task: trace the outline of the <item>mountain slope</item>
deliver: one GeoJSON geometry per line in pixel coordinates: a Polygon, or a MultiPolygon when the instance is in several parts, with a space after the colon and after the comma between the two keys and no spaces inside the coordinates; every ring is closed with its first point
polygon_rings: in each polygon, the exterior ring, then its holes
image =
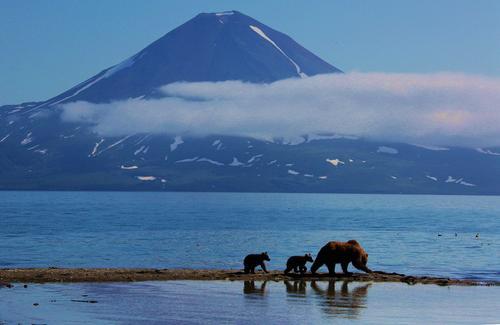
{"type": "Polygon", "coordinates": [[[220,13],[200,14],[162,37],[128,59],[99,73],[80,84],[44,103],[45,106],[72,101],[83,100],[96,103],[108,102],[114,100],[146,96],[152,96],[159,86],[178,81],[214,81],[237,80],[252,82],[271,82],[287,78],[337,72],[341,72],[301,46],[288,36],[273,29],[237,11],[231,11],[220,13]]]}

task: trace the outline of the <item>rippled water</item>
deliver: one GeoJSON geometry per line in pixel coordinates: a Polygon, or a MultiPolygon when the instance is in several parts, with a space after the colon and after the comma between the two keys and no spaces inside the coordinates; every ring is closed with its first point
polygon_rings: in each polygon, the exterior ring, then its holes
{"type": "Polygon", "coordinates": [[[0,192],[0,267],[80,267],[241,268],[242,259],[247,253],[268,251],[271,257],[270,269],[283,269],[288,256],[310,252],[314,255],[326,241],[357,239],[370,254],[369,265],[372,269],[413,274],[500,280],[500,197],[387,195],[292,194],[192,193],[47,192],[0,192]]]}
{"type": "Polygon", "coordinates": [[[316,282],[286,282],[172,281],[168,282],[149,282],[126,284],[68,284],[30,285],[26,289],[19,285],[11,289],[0,289],[0,323],[74,323],[147,324],[164,323],[187,324],[195,323],[206,324],[236,323],[301,324],[340,323],[383,324],[391,323],[404,324],[465,324],[498,323],[500,319],[500,287],[441,287],[433,285],[419,285],[413,286],[395,283],[367,283],[322,281],[316,282]]]}

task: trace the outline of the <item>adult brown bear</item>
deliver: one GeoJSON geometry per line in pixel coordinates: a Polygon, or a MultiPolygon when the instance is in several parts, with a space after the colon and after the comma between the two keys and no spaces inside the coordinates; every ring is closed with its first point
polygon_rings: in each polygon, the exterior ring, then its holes
{"type": "Polygon", "coordinates": [[[356,240],[350,240],[347,242],[341,242],[331,241],[321,248],[311,268],[311,271],[314,275],[318,269],[323,265],[327,266],[330,275],[335,275],[335,265],[340,262],[344,274],[351,275],[352,273],[348,272],[348,264],[352,262],[353,266],[360,270],[370,273],[372,272],[367,266],[368,255],[366,252],[356,240]]]}

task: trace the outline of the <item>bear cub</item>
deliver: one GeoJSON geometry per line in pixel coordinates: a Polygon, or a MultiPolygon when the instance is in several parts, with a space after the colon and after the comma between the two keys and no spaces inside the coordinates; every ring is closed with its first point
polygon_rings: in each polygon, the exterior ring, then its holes
{"type": "Polygon", "coordinates": [[[267,253],[268,252],[264,252],[260,254],[250,254],[245,257],[243,262],[244,266],[244,272],[248,274],[249,273],[255,273],[255,269],[257,266],[261,266],[262,270],[266,273],[268,273],[264,261],[270,261],[270,259],[267,253]]]}
{"type": "Polygon", "coordinates": [[[287,261],[287,267],[284,273],[287,274],[293,269],[295,273],[299,273],[304,274],[307,270],[306,263],[309,262],[313,262],[313,258],[312,258],[311,254],[306,254],[303,256],[291,256],[287,261]]]}

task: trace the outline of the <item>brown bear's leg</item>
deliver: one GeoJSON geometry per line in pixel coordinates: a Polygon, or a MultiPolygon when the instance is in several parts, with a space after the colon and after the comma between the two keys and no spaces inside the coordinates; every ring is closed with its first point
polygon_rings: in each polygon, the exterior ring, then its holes
{"type": "Polygon", "coordinates": [[[299,270],[297,266],[294,267],[294,272],[297,273],[299,272],[299,270]]]}
{"type": "Polygon", "coordinates": [[[318,261],[318,259],[316,259],[313,264],[311,268],[311,272],[312,274],[316,274],[316,272],[324,263],[318,261]]]}
{"type": "Polygon", "coordinates": [[[266,273],[268,273],[268,272],[264,263],[263,261],[261,264],[261,266],[262,270],[266,273]]]}
{"type": "Polygon", "coordinates": [[[244,269],[244,273],[247,274],[250,272],[250,268],[247,266],[245,266],[244,269]]]}
{"type": "Polygon", "coordinates": [[[307,271],[307,267],[305,266],[300,266],[299,270],[301,274],[303,274],[307,271]]]}
{"type": "Polygon", "coordinates": [[[250,273],[251,272],[253,274],[255,274],[255,266],[252,266],[251,269],[250,273]]]}
{"type": "Polygon", "coordinates": [[[335,267],[336,263],[330,263],[326,265],[328,266],[327,267],[329,271],[329,275],[334,276],[335,276],[335,267]]]}
{"type": "Polygon", "coordinates": [[[287,265],[286,271],[285,269],[284,273],[287,274],[291,271],[292,267],[288,266],[287,265]]]}
{"type": "Polygon", "coordinates": [[[348,266],[349,262],[343,262],[342,264],[341,262],[342,269],[344,273],[344,274],[349,276],[353,274],[350,272],[348,272],[348,266]]]}

